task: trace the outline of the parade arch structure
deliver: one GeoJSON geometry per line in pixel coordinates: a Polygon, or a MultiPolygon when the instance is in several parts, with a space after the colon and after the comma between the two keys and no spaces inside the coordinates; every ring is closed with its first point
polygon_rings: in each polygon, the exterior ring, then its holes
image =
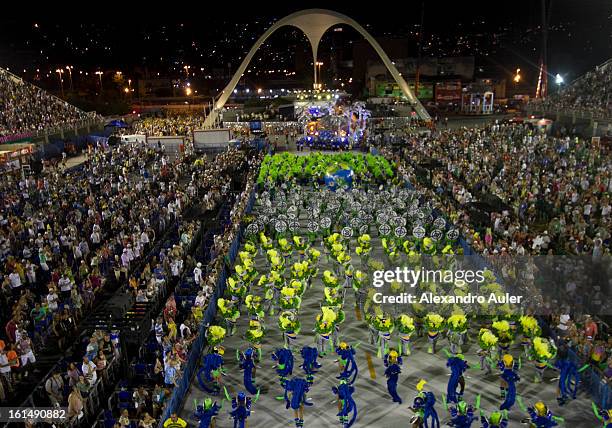
{"type": "Polygon", "coordinates": [[[210,127],[214,124],[220,111],[228,100],[247,68],[256,52],[275,31],[284,26],[293,26],[298,28],[305,34],[311,45],[313,57],[314,76],[316,82],[317,65],[316,67],[318,49],[321,38],[328,29],[339,24],[349,25],[363,36],[377,53],[392,76],[420,118],[427,121],[432,120],[423,106],[411,91],[407,83],[379,44],[363,27],[350,17],[330,10],[320,9],[307,9],[289,15],[281,19],[274,24],[257,40],[244,59],[228,84],[214,101],[212,111],[206,119],[205,126],[210,127]]]}

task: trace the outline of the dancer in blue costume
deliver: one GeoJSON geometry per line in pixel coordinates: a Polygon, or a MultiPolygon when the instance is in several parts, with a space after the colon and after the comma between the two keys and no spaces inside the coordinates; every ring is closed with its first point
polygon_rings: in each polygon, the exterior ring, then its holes
{"type": "Polygon", "coordinates": [[[458,354],[455,356],[451,356],[447,361],[447,365],[451,370],[451,375],[448,382],[447,389],[447,401],[451,403],[458,403],[462,398],[465,387],[464,373],[469,367],[462,354],[458,354]],[[459,393],[457,393],[457,389],[458,385],[460,389],[459,393]]]}
{"type": "Polygon", "coordinates": [[[567,402],[569,398],[576,399],[576,397],[580,380],[580,372],[589,367],[589,365],[586,365],[579,369],[575,363],[569,359],[566,351],[559,354],[559,358],[556,362],[554,367],[560,372],[559,378],[558,389],[559,396],[557,398],[558,403],[561,407],[567,402]]]}
{"type": "Polygon", "coordinates": [[[501,371],[500,389],[502,398],[504,398],[504,402],[500,405],[500,410],[510,410],[516,402],[516,382],[521,380],[517,372],[518,368],[514,361],[512,356],[506,353],[498,364],[498,366],[501,371]]]}
{"type": "Polygon", "coordinates": [[[481,412],[481,417],[480,417],[482,428],[507,428],[509,420],[508,419],[508,411],[495,411],[488,418],[481,412]]]}
{"type": "Polygon", "coordinates": [[[312,385],[314,381],[314,375],[321,366],[317,361],[318,356],[318,352],[317,348],[312,347],[304,346],[301,351],[301,355],[304,361],[301,367],[302,367],[306,375],[306,378],[309,384],[312,385]]]}
{"type": "Polygon", "coordinates": [[[338,361],[340,366],[341,374],[336,378],[341,379],[346,379],[349,384],[353,384],[358,374],[358,368],[356,362],[354,358],[356,352],[354,347],[350,346],[346,342],[341,342],[338,348],[336,348],[336,352],[339,357],[338,361]]]}
{"type": "Polygon", "coordinates": [[[397,402],[398,404],[402,404],[402,400],[397,391],[397,385],[402,364],[403,363],[402,358],[395,349],[391,348],[389,353],[385,355],[384,360],[384,364],[386,368],[385,373],[386,378],[387,376],[387,389],[393,400],[393,402],[397,402]]]}
{"type": "Polygon", "coordinates": [[[543,402],[539,402],[535,403],[533,407],[525,408],[519,400],[520,407],[529,414],[529,418],[520,422],[525,423],[529,423],[529,428],[550,428],[560,425],[557,423],[563,421],[563,418],[555,417],[552,413],[543,402]]]}
{"type": "Polygon", "coordinates": [[[469,405],[464,401],[460,400],[455,406],[451,406],[448,408],[451,417],[451,421],[447,425],[457,428],[471,428],[473,421],[477,420],[477,416],[475,416],[475,410],[473,406],[469,405]]]}
{"type": "Polygon", "coordinates": [[[244,384],[245,388],[249,393],[254,395],[258,393],[258,389],[253,382],[253,376],[255,367],[255,354],[252,348],[247,348],[247,350],[238,357],[241,369],[244,370],[243,376],[244,384]]]}
{"type": "Polygon", "coordinates": [[[215,395],[219,393],[222,383],[221,381],[222,377],[224,360],[223,361],[224,348],[220,346],[215,346],[212,352],[206,355],[203,359],[202,366],[198,372],[197,377],[200,387],[207,392],[215,395]],[[213,383],[213,387],[211,388],[207,386],[207,383],[213,383]]]}
{"type": "Polygon", "coordinates": [[[293,353],[289,349],[285,348],[280,348],[272,353],[272,359],[277,362],[275,368],[277,373],[279,377],[280,384],[284,387],[288,377],[292,375],[293,371],[294,361],[293,353]]]}
{"type": "Polygon", "coordinates": [[[339,383],[338,387],[332,387],[333,393],[337,396],[338,408],[339,411],[337,415],[343,427],[344,428],[350,428],[356,420],[358,414],[356,404],[352,396],[355,391],[354,386],[348,384],[346,380],[342,379],[339,383]]]}
{"type": "Polygon", "coordinates": [[[430,392],[423,391],[424,386],[427,382],[424,380],[420,380],[416,387],[418,392],[413,402],[413,405],[409,409],[413,411],[416,415],[411,419],[412,427],[415,428],[440,428],[440,423],[438,415],[435,409],[435,404],[436,400],[434,394],[430,392]]]}
{"type": "MultiPolygon", "coordinates": [[[[247,420],[251,413],[251,407],[253,403],[250,397],[247,397],[244,392],[239,392],[236,397],[231,398],[232,408],[230,415],[234,421],[233,428],[246,428],[247,424],[247,420]]],[[[226,389],[226,396],[229,400],[229,395],[226,389]]]]}
{"type": "Polygon", "coordinates": [[[307,381],[301,378],[296,377],[285,382],[285,392],[284,397],[287,409],[291,407],[294,411],[294,420],[297,427],[302,427],[304,424],[304,406],[311,406],[313,403],[308,403],[306,395],[309,389],[309,385],[307,381]],[[290,394],[292,398],[288,398],[290,394]]]}
{"type": "Polygon", "coordinates": [[[198,428],[214,428],[215,424],[215,416],[217,416],[219,412],[222,408],[222,404],[220,405],[212,401],[212,399],[207,397],[202,404],[196,406],[196,410],[194,414],[195,419],[199,420],[198,428]]]}

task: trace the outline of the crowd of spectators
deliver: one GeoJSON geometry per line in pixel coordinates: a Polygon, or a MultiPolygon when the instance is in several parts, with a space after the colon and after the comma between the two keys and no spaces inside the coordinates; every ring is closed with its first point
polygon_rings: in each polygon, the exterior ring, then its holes
{"type": "Polygon", "coordinates": [[[550,94],[546,99],[542,100],[538,99],[531,102],[533,107],[553,111],[561,110],[572,111],[577,110],[587,112],[597,118],[608,118],[612,117],[612,61],[609,61],[604,64],[589,72],[565,87],[561,87],[557,93],[550,94]]]}
{"type": "Polygon", "coordinates": [[[60,126],[68,127],[84,120],[95,118],[95,114],[84,112],[62,100],[20,79],[0,68],[0,110],[2,114],[0,118],[0,137],[32,132],[33,133],[60,126]]]}
{"type": "Polygon", "coordinates": [[[165,115],[162,117],[145,117],[133,124],[133,131],[137,134],[144,134],[150,136],[191,136],[194,130],[203,129],[204,127],[205,115],[195,113],[193,114],[187,114],[165,115]]]}
{"type": "MultiPolygon", "coordinates": [[[[200,324],[214,290],[214,284],[204,276],[211,269],[195,259],[191,253],[197,246],[192,245],[198,221],[185,222],[178,243],[167,250],[163,250],[144,267],[138,280],[130,280],[131,290],[137,302],[147,301],[150,292],[169,283],[175,292],[168,297],[159,316],[153,320],[149,339],[143,348],[145,350],[133,365],[136,372],[141,374],[140,383],[130,385],[122,384],[116,394],[116,404],[105,412],[104,423],[109,426],[122,427],[128,425],[146,427],[157,423],[175,388],[182,378],[192,342],[196,339],[200,324]],[[150,266],[155,264],[156,260],[162,260],[153,271],[150,266]],[[192,300],[187,297],[192,294],[196,297],[192,300]]],[[[237,176],[235,172],[249,169],[246,158],[242,150],[230,149],[220,154],[203,170],[199,170],[196,178],[194,174],[188,187],[195,187],[190,193],[210,196],[199,200],[203,210],[208,211],[221,202],[231,198],[232,180],[237,176]]]]}
{"type": "Polygon", "coordinates": [[[390,145],[381,146],[384,154],[395,159],[401,175],[416,187],[460,229],[468,245],[492,266],[498,267],[505,282],[517,285],[531,301],[530,310],[546,319],[552,327],[552,334],[562,336],[584,361],[593,364],[607,381],[612,381],[612,338],[605,333],[607,326],[589,315],[587,309],[596,311],[594,315],[608,316],[606,301],[612,288],[609,263],[600,265],[606,275],[592,282],[592,270],[601,259],[610,260],[612,221],[612,162],[608,149],[577,137],[545,135],[525,125],[496,123],[482,128],[441,129],[426,133],[404,133],[394,151],[390,145]],[[534,268],[544,274],[547,268],[558,271],[559,282],[541,284],[534,280],[534,268]],[[598,322],[605,328],[594,329],[598,322]]]}

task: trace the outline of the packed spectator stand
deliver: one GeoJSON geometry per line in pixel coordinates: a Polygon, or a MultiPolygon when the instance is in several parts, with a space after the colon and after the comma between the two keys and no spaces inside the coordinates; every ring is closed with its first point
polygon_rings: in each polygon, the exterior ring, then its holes
{"type": "Polygon", "coordinates": [[[0,68],[0,110],[2,114],[0,118],[0,138],[20,137],[35,135],[43,131],[72,127],[79,125],[85,121],[100,119],[96,114],[83,111],[37,87],[26,82],[6,70],[0,68]]]}
{"type": "MultiPolygon", "coordinates": [[[[47,405],[56,403],[69,407],[69,416],[75,424],[94,421],[106,403],[125,411],[115,400],[125,401],[125,388],[140,390],[133,385],[147,385],[149,392],[139,391],[149,397],[147,417],[139,410],[133,417],[142,417],[148,424],[163,411],[164,400],[181,377],[181,368],[197,331],[198,307],[205,306],[207,295],[194,299],[200,305],[192,308],[181,303],[180,293],[199,294],[180,281],[182,274],[193,270],[196,263],[193,254],[201,239],[201,225],[195,213],[211,212],[223,201],[229,201],[232,189],[240,187],[238,171],[246,158],[241,150],[232,149],[220,154],[209,164],[206,158],[180,158],[172,165],[167,156],[139,145],[126,144],[106,150],[100,145],[83,166],[71,171],[64,171],[61,166],[50,168],[37,179],[30,177],[20,180],[5,175],[1,185],[3,200],[1,227],[4,307],[13,309],[2,314],[6,332],[0,355],[12,363],[3,369],[1,397],[3,403],[19,405],[31,389],[25,386],[46,375],[44,365],[34,363],[40,354],[49,352],[58,358],[64,356],[28,399],[28,404],[47,405]],[[136,326],[140,337],[151,335],[131,365],[131,376],[124,376],[129,344],[120,341],[127,336],[121,330],[136,326]],[[97,308],[107,305],[109,298],[115,303],[115,312],[126,314],[121,320],[111,312],[109,321],[97,308]],[[152,326],[150,314],[161,307],[165,310],[152,326]],[[118,385],[117,393],[112,393],[119,377],[136,382],[118,385]],[[185,208],[191,211],[189,219],[182,218],[185,208]],[[172,292],[179,282],[176,300],[172,292]],[[17,351],[21,362],[13,363],[17,351]],[[196,204],[193,197],[203,196],[196,204]]],[[[120,422],[123,415],[104,414],[107,422],[115,416],[120,422]]]]}
{"type": "MultiPolygon", "coordinates": [[[[588,265],[610,256],[612,221],[612,166],[609,147],[591,144],[590,140],[568,135],[547,136],[526,125],[497,123],[480,128],[434,129],[431,133],[415,132],[407,128],[371,141],[386,141],[376,145],[384,154],[399,163],[402,177],[433,200],[436,208],[460,228],[470,252],[481,256],[491,266],[504,267],[503,281],[516,283],[531,298],[549,329],[550,336],[559,338],[562,347],[569,346],[578,363],[590,365],[592,369],[585,381],[592,396],[605,402],[612,397],[612,340],[607,302],[612,283],[608,283],[608,290],[588,287],[585,277],[563,278],[562,287],[552,293],[542,293],[529,275],[517,268],[518,264],[532,256],[541,261],[552,255],[569,257],[565,264],[572,270],[564,273],[575,275],[581,271],[580,264],[588,265]],[[587,306],[594,311],[592,316],[586,312],[587,306]]],[[[609,270],[604,276],[608,282],[612,274],[609,270]]]]}
{"type": "Polygon", "coordinates": [[[570,113],[581,113],[589,116],[595,119],[608,119],[612,118],[612,58],[604,63],[575,80],[566,86],[562,86],[557,93],[553,93],[543,100],[536,99],[531,102],[531,107],[537,110],[542,109],[550,112],[563,111],[570,113]]]}

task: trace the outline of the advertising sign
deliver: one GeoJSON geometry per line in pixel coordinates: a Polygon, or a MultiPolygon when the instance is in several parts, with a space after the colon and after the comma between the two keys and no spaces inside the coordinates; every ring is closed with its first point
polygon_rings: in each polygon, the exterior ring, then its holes
{"type": "Polygon", "coordinates": [[[436,102],[450,103],[453,102],[460,102],[461,98],[461,81],[450,81],[448,82],[440,82],[436,83],[435,92],[435,98],[436,102]]]}

